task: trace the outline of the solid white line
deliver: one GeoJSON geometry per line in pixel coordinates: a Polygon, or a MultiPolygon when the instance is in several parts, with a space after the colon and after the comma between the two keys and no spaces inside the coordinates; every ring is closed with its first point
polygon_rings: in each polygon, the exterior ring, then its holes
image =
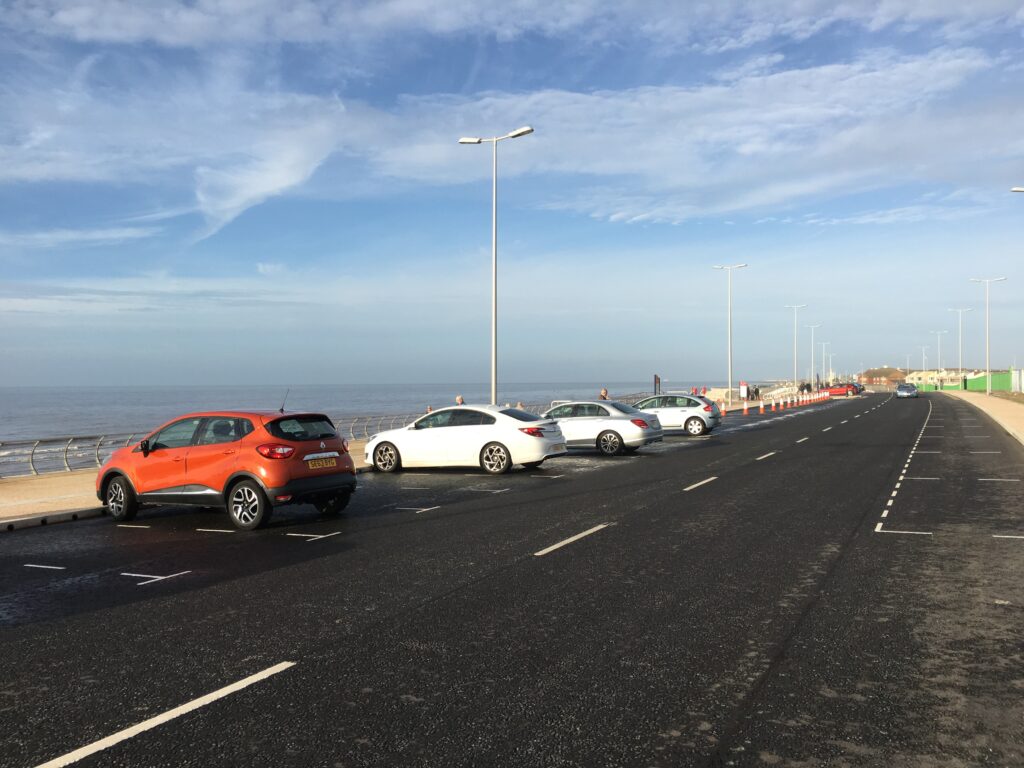
{"type": "Polygon", "coordinates": [[[978,478],[979,481],[992,482],[1020,482],[1020,479],[993,478],[978,478]]]}
{"type": "Polygon", "coordinates": [[[147,529],[152,527],[148,525],[126,524],[118,524],[117,527],[122,528],[128,528],[147,529]]]}
{"type": "Polygon", "coordinates": [[[808,440],[810,438],[808,437],[804,437],[802,438],[797,440],[796,443],[801,443],[808,440]]]}
{"type": "Polygon", "coordinates": [[[198,532],[205,532],[226,533],[235,533],[235,530],[225,529],[204,529],[200,528],[198,529],[194,529],[198,532]]]}
{"type": "Polygon", "coordinates": [[[35,768],[60,768],[76,762],[169,721],[243,689],[295,665],[295,662],[282,662],[262,671],[201,697],[88,745],[42,764],[35,768]]]}
{"type": "Polygon", "coordinates": [[[969,451],[970,454],[1001,454],[1001,451],[969,451]]]}
{"type": "Polygon", "coordinates": [[[906,480],[915,480],[936,481],[941,480],[941,478],[935,477],[906,477],[906,480]]]}
{"type": "Polygon", "coordinates": [[[939,454],[942,452],[938,451],[918,451],[915,453],[920,454],[939,454]]]}
{"type": "Polygon", "coordinates": [[[24,567],[41,569],[58,570],[66,570],[66,567],[32,564],[25,564],[24,567]]]}
{"type": "Polygon", "coordinates": [[[717,476],[713,476],[706,479],[688,486],[683,489],[685,491],[690,491],[696,488],[704,485],[713,481],[717,479],[717,476]]]}
{"type": "Polygon", "coordinates": [[[833,427],[828,427],[823,429],[822,428],[822,432],[826,432],[831,430],[832,428],[833,427]]]}
{"type": "Polygon", "coordinates": [[[568,538],[551,546],[534,553],[534,556],[542,556],[576,541],[584,537],[592,534],[604,528],[608,527],[609,524],[600,524],[592,528],[568,538]]]}
{"type": "Polygon", "coordinates": [[[1024,536],[1016,535],[992,535],[993,538],[1008,539],[1024,539],[1024,536]]]}
{"type": "Polygon", "coordinates": [[[879,533],[897,534],[918,535],[934,535],[930,532],[905,531],[883,530],[883,525],[881,522],[876,525],[874,532],[879,533]]]}
{"type": "Polygon", "coordinates": [[[760,461],[776,454],[778,452],[774,451],[773,451],[756,458],[755,461],[760,461]]]}

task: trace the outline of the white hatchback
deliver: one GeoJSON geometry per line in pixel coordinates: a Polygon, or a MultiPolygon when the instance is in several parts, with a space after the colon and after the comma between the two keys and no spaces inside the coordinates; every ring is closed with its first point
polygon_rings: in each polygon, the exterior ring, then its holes
{"type": "Polygon", "coordinates": [[[390,430],[373,435],[365,446],[365,461],[380,472],[392,472],[403,468],[422,467],[479,466],[488,473],[499,474],[506,472],[516,463],[531,468],[539,467],[546,459],[567,453],[565,440],[557,423],[516,408],[504,408],[492,405],[474,405],[444,408],[425,415],[406,427],[390,430]]]}
{"type": "Polygon", "coordinates": [[[662,427],[657,416],[616,401],[572,402],[556,401],[543,416],[557,420],[569,447],[595,448],[607,455],[617,455],[625,451],[633,451],[647,444],[663,441],[662,427]]]}
{"type": "Polygon", "coordinates": [[[636,402],[635,407],[658,416],[666,433],[681,431],[693,436],[699,436],[711,431],[721,423],[721,412],[714,402],[702,396],[696,395],[657,395],[636,402]]]}

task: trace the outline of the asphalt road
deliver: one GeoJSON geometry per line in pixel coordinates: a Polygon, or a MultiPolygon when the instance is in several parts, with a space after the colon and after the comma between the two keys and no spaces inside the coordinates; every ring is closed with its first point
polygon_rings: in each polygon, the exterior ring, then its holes
{"type": "Polygon", "coordinates": [[[0,546],[0,765],[36,766],[89,747],[81,766],[339,766],[1024,765],[1024,677],[1021,566],[1024,561],[1024,450],[969,405],[938,395],[903,401],[875,394],[765,417],[729,415],[724,430],[702,439],[673,438],[629,458],[576,455],[498,477],[460,470],[360,476],[360,489],[343,520],[320,520],[310,508],[294,509],[256,533],[232,533],[223,515],[175,509],[144,510],[129,528],[101,519],[5,534],[0,546]]]}

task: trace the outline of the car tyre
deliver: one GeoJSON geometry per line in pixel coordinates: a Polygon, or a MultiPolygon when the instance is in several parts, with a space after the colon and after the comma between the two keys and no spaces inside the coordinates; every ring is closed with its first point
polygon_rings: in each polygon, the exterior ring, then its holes
{"type": "Polygon", "coordinates": [[[109,481],[105,494],[105,505],[110,516],[116,522],[130,521],[135,518],[139,506],[133,488],[124,476],[117,476],[109,481]]]}
{"type": "Polygon", "coordinates": [[[690,417],[685,423],[686,433],[692,436],[701,436],[708,430],[703,420],[698,417],[690,417]]]}
{"type": "Polygon", "coordinates": [[[529,462],[524,463],[523,466],[528,469],[535,469],[540,467],[544,463],[544,459],[539,461],[529,462]]]}
{"type": "Polygon", "coordinates": [[[227,510],[235,527],[241,530],[251,531],[263,526],[269,521],[272,513],[272,508],[269,500],[261,487],[256,481],[247,479],[239,482],[232,487],[229,492],[227,510]]]}
{"type": "Polygon", "coordinates": [[[600,452],[608,456],[620,455],[624,449],[622,438],[618,433],[609,430],[600,433],[597,439],[597,446],[600,452]]]}
{"type": "Polygon", "coordinates": [[[351,492],[346,491],[338,494],[336,496],[321,500],[316,503],[316,508],[321,515],[329,517],[339,517],[348,505],[351,498],[351,492]]]}
{"type": "Polygon", "coordinates": [[[401,468],[401,459],[397,448],[391,442],[383,442],[375,447],[373,454],[373,463],[374,467],[377,471],[387,473],[394,472],[401,468]]]}
{"type": "Polygon", "coordinates": [[[482,469],[489,474],[502,474],[508,472],[512,466],[512,460],[508,450],[504,445],[495,442],[485,445],[480,454],[480,464],[482,469]]]}

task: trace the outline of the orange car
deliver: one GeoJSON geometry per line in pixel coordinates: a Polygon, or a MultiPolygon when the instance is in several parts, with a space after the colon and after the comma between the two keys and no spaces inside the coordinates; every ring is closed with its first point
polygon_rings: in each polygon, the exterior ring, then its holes
{"type": "Polygon", "coordinates": [[[274,506],[300,502],[314,503],[322,514],[337,515],[346,507],[356,486],[355,468],[346,441],[339,437],[330,419],[323,414],[270,411],[227,411],[188,414],[165,424],[137,444],[116,450],[98,472],[95,492],[116,522],[134,519],[140,504],[184,504],[225,507],[237,529],[252,530],[268,522],[274,506]]]}

